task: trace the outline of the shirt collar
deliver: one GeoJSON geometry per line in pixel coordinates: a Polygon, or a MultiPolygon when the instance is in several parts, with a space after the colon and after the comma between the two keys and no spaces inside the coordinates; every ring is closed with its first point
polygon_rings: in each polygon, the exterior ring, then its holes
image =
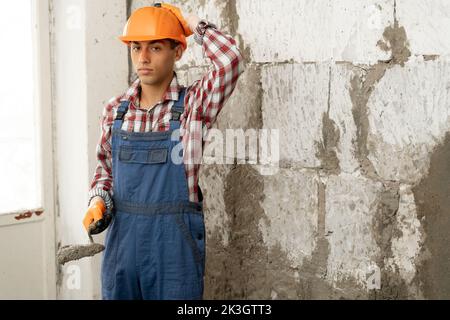
{"type": "MultiPolygon", "coordinates": [[[[121,100],[122,101],[128,101],[133,102],[130,104],[135,106],[139,104],[139,98],[141,89],[140,80],[138,77],[132,84],[128,89],[121,100]]],[[[174,71],[172,80],[162,98],[162,103],[168,100],[177,101],[179,97],[179,91],[182,89],[178,82],[176,72],[174,71]]]]}

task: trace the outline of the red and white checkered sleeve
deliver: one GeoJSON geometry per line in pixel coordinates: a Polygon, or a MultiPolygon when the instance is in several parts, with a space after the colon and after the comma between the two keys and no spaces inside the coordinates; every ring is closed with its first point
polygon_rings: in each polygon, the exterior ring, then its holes
{"type": "Polygon", "coordinates": [[[234,39],[230,36],[223,33],[215,28],[215,25],[201,22],[195,31],[196,42],[202,45],[204,54],[212,63],[210,70],[199,80],[195,82],[190,86],[187,99],[188,103],[188,114],[193,112],[197,115],[191,118],[202,118],[204,126],[209,129],[216,120],[217,116],[227,100],[231,95],[235,88],[238,78],[244,72],[244,59],[234,39]]]}
{"type": "Polygon", "coordinates": [[[97,163],[94,175],[90,185],[89,198],[89,203],[92,198],[96,196],[102,197],[108,209],[112,209],[112,185],[113,181],[112,176],[112,163],[111,140],[114,108],[116,108],[120,101],[120,97],[115,97],[110,100],[103,110],[103,113],[100,125],[101,127],[101,133],[99,141],[96,148],[96,153],[97,163]]]}

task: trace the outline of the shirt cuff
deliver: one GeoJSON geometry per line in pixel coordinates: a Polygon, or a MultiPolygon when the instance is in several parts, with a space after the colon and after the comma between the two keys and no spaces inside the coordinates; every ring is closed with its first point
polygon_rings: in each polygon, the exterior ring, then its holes
{"type": "Polygon", "coordinates": [[[213,23],[210,22],[205,19],[201,19],[197,25],[197,26],[194,31],[194,41],[200,45],[204,44],[203,43],[203,37],[205,33],[208,28],[217,28],[217,26],[213,23]]]}
{"type": "Polygon", "coordinates": [[[104,200],[106,207],[106,208],[109,213],[112,210],[113,206],[113,202],[109,193],[109,192],[106,191],[100,188],[93,188],[95,189],[91,189],[88,194],[89,199],[88,202],[88,206],[90,206],[90,203],[93,198],[97,196],[99,196],[104,200]]]}

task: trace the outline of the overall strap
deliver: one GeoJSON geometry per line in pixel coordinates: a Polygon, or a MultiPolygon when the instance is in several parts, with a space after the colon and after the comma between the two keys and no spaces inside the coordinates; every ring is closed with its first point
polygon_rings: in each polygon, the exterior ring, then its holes
{"type": "Polygon", "coordinates": [[[179,97],[177,101],[173,104],[171,111],[172,115],[172,120],[175,121],[179,121],[181,115],[184,111],[184,101],[186,90],[186,88],[182,88],[179,93],[179,97]]]}
{"type": "Polygon", "coordinates": [[[130,102],[129,100],[123,100],[125,101],[121,101],[121,103],[117,110],[116,118],[115,118],[113,126],[113,129],[119,130],[121,129],[124,117],[128,110],[130,102]]]}

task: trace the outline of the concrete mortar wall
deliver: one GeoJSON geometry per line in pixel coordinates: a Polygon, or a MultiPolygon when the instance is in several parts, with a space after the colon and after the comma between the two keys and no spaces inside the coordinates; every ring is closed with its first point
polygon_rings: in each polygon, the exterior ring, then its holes
{"type": "MultiPolygon", "coordinates": [[[[357,298],[361,299],[450,298],[450,182],[450,39],[446,33],[450,26],[450,2],[443,0],[367,0],[360,1],[238,0],[222,1],[179,0],[171,2],[208,19],[237,40],[248,66],[214,127],[223,131],[228,128],[280,129],[280,169],[275,175],[261,175],[256,164],[206,164],[202,166],[200,184],[204,192],[207,229],[207,261],[205,299],[323,299],[357,298]]],[[[190,49],[177,66],[182,83],[189,84],[199,78],[209,65],[200,48],[190,39],[190,49]]],[[[133,0],[131,9],[149,5],[147,1],[133,0]]]]}

